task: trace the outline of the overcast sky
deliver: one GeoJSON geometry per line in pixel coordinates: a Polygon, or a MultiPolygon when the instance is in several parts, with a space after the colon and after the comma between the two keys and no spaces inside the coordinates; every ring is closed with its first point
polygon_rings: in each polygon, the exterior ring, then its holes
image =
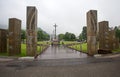
{"type": "Polygon", "coordinates": [[[53,25],[56,23],[58,25],[57,30],[57,34],[61,33],[70,32],[71,32],[77,35],[78,36],[82,30],[82,27],[85,26],[86,26],[86,12],[87,12],[92,9],[93,10],[98,10],[98,21],[102,21],[105,20],[109,21],[110,25],[110,27],[112,27],[120,25],[120,0],[0,0],[0,28],[8,28],[8,18],[17,18],[22,20],[22,28],[26,29],[26,6],[36,6],[36,7],[38,11],[38,27],[42,28],[42,29],[51,34],[52,33],[54,28],[53,25]]]}

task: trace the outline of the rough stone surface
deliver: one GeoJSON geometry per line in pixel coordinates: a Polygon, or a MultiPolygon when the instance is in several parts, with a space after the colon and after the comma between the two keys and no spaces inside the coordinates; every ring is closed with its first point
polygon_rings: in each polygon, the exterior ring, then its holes
{"type": "Polygon", "coordinates": [[[9,52],[8,50],[9,55],[17,55],[21,53],[21,20],[14,18],[10,18],[9,21],[9,52]]]}
{"type": "Polygon", "coordinates": [[[111,29],[109,28],[109,24],[108,21],[102,21],[102,22],[99,22],[99,50],[104,50],[102,52],[110,51],[117,48],[119,48],[119,40],[115,37],[115,30],[114,29],[111,29]],[[105,50],[105,51],[104,51],[105,50]]]}
{"type": "Polygon", "coordinates": [[[109,38],[110,40],[109,35],[109,25],[108,21],[101,21],[103,22],[99,22],[99,49],[108,50],[110,49],[109,38]]]}
{"type": "Polygon", "coordinates": [[[7,52],[7,30],[3,29],[0,29],[0,52],[7,52]]]}
{"type": "Polygon", "coordinates": [[[27,7],[27,44],[26,42],[27,46],[27,55],[30,56],[34,56],[36,54],[37,48],[37,11],[36,7],[29,6],[31,7],[27,7]]]}
{"type": "Polygon", "coordinates": [[[111,50],[119,48],[119,42],[118,38],[116,38],[115,34],[115,30],[114,29],[110,29],[109,32],[109,36],[110,48],[111,50]]]}
{"type": "Polygon", "coordinates": [[[97,42],[96,41],[98,40],[96,40],[97,26],[97,11],[95,10],[89,10],[91,11],[87,12],[87,44],[88,50],[88,54],[92,56],[97,52],[97,42]]]}

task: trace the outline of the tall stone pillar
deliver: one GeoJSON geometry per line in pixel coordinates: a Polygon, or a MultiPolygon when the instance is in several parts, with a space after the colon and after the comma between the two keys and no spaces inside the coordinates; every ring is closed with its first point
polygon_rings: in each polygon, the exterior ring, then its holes
{"type": "Polygon", "coordinates": [[[114,29],[110,29],[109,32],[109,38],[110,38],[109,42],[110,48],[111,50],[119,48],[119,40],[115,35],[115,30],[114,29]]]}
{"type": "Polygon", "coordinates": [[[87,12],[87,43],[88,55],[93,56],[97,51],[97,42],[96,38],[97,30],[97,11],[95,10],[91,10],[87,12]]]}
{"type": "Polygon", "coordinates": [[[110,46],[109,41],[110,40],[109,35],[109,25],[108,21],[102,21],[100,22],[99,23],[99,49],[102,50],[109,50],[110,46]]]}
{"type": "Polygon", "coordinates": [[[0,52],[4,52],[2,53],[7,52],[7,30],[3,29],[0,29],[0,52]]]}
{"type": "Polygon", "coordinates": [[[27,29],[26,27],[27,31],[27,44],[26,42],[27,46],[27,55],[30,56],[34,56],[36,54],[37,48],[37,11],[36,7],[30,6],[28,7],[27,8],[27,29]]]}
{"type": "Polygon", "coordinates": [[[115,44],[115,49],[118,49],[119,47],[119,38],[116,37],[115,44]]]}
{"type": "Polygon", "coordinates": [[[8,50],[9,55],[17,55],[21,53],[21,20],[14,18],[10,18],[9,21],[9,52],[8,50]]]}

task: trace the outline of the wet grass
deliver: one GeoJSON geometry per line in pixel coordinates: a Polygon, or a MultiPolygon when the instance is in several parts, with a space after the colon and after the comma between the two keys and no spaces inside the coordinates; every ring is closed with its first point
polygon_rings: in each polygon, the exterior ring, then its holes
{"type": "MultiPolygon", "coordinates": [[[[26,44],[21,44],[21,54],[18,56],[26,56],[26,44]]],[[[44,46],[37,46],[37,54],[41,53],[46,47],[44,46]]],[[[45,45],[49,44],[49,42],[43,41],[37,43],[40,44],[45,45]]]]}
{"type": "Polygon", "coordinates": [[[0,56],[8,56],[8,53],[0,53],[0,56]]]}
{"type": "MultiPolygon", "coordinates": [[[[76,41],[63,41],[64,44],[66,45],[76,43],[76,41]]],[[[62,44],[62,42],[61,40],[60,44],[62,44]]]]}
{"type": "Polygon", "coordinates": [[[26,44],[21,44],[21,52],[20,56],[26,56],[26,44]]]}
{"type": "Polygon", "coordinates": [[[37,44],[41,44],[46,45],[47,44],[51,44],[51,42],[49,41],[40,41],[38,42],[37,43],[37,44]]]}
{"type": "MultiPolygon", "coordinates": [[[[83,43],[82,46],[82,52],[88,53],[87,52],[87,43],[83,43]]],[[[72,45],[74,46],[70,46],[70,47],[79,51],[80,51],[80,45],[72,45]]],[[[112,50],[113,53],[120,53],[120,48],[112,50]]]]}
{"type": "Polygon", "coordinates": [[[80,44],[77,45],[75,45],[69,46],[69,47],[82,52],[87,53],[87,43],[85,43],[81,44],[82,46],[82,51],[80,48],[80,44]]]}
{"type": "Polygon", "coordinates": [[[112,50],[113,53],[120,53],[120,48],[112,50]]]}
{"type": "MultiPolygon", "coordinates": [[[[19,57],[19,56],[23,56],[21,57],[26,56],[26,44],[21,44],[21,54],[19,55],[15,55],[19,57]]],[[[87,43],[83,43],[82,46],[82,52],[87,53],[87,43]]],[[[45,46],[37,46],[37,52],[38,54],[41,53],[42,50],[45,49],[45,46]]],[[[70,47],[79,51],[80,51],[80,44],[75,45],[69,46],[70,47]]],[[[45,41],[39,41],[38,44],[46,45],[51,44],[51,42],[45,41]]],[[[78,43],[75,41],[63,41],[63,42],[65,45],[69,44],[78,43]]],[[[120,48],[119,49],[115,49],[111,51],[114,53],[120,53],[120,48]]],[[[0,56],[8,56],[8,53],[0,53],[0,56]]],[[[62,44],[62,42],[59,43],[62,44]]]]}
{"type": "MultiPolygon", "coordinates": [[[[21,54],[17,55],[14,56],[18,57],[25,57],[26,55],[26,44],[21,44],[21,54]]],[[[47,47],[44,46],[37,46],[37,54],[42,53],[40,52],[47,47]]],[[[44,44],[42,45],[50,44],[50,42],[42,41],[37,43],[40,44],[44,44]]],[[[9,56],[7,52],[5,53],[0,53],[0,56],[9,56]]]]}

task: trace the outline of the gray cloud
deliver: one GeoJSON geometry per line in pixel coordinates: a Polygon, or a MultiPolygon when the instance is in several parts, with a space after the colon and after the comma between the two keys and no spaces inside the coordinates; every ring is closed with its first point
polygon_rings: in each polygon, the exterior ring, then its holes
{"type": "Polygon", "coordinates": [[[1,0],[0,5],[1,12],[0,15],[0,27],[8,27],[3,25],[8,25],[8,18],[14,17],[22,20],[22,28],[26,28],[26,6],[36,6],[38,10],[38,27],[40,27],[49,33],[52,33],[53,31],[53,26],[55,22],[58,25],[57,30],[57,34],[62,33],[69,32],[76,33],[74,34],[79,35],[82,29],[82,27],[86,25],[86,12],[92,9],[98,10],[98,21],[106,20],[110,21],[110,25],[111,27],[118,26],[120,24],[119,19],[120,21],[120,13],[119,9],[120,9],[119,5],[120,1],[118,0],[1,0]]]}

